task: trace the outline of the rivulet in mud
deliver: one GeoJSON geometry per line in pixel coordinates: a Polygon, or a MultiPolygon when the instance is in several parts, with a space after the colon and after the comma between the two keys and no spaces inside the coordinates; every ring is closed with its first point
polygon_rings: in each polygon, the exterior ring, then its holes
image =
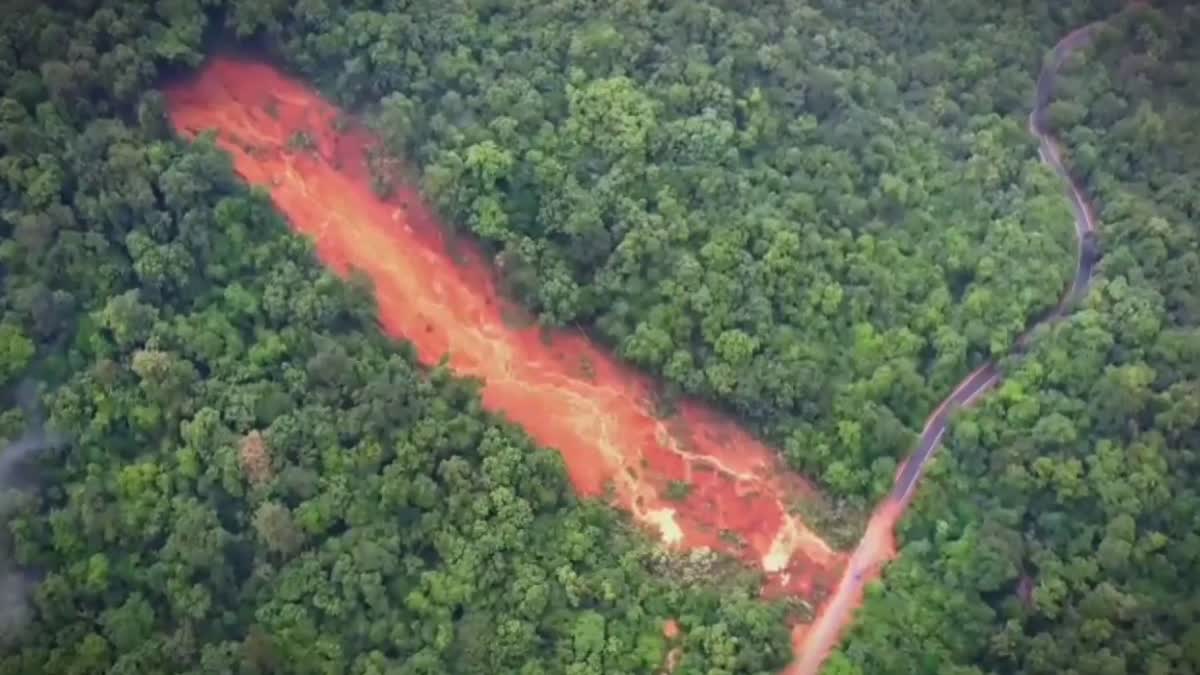
{"type": "Polygon", "coordinates": [[[470,242],[450,242],[429,206],[411,186],[398,185],[386,200],[373,191],[366,151],[377,141],[309,88],[260,63],[216,57],[194,77],[166,88],[170,119],[178,132],[188,137],[212,129],[244,180],[265,188],[295,230],[313,239],[320,260],[341,275],[357,268],[371,278],[376,292],[381,324],[390,335],[412,342],[423,364],[434,365],[446,354],[454,371],[483,379],[483,405],[520,425],[538,442],[561,453],[575,489],[584,496],[607,496],[671,545],[686,549],[705,547],[726,552],[768,572],[768,590],[815,600],[832,587],[846,561],[790,513],[800,501],[813,496],[813,486],[784,468],[777,454],[727,418],[695,402],[683,401],[670,419],[655,415],[653,380],[624,365],[578,332],[547,333],[535,326],[513,327],[490,263],[470,242]]]}

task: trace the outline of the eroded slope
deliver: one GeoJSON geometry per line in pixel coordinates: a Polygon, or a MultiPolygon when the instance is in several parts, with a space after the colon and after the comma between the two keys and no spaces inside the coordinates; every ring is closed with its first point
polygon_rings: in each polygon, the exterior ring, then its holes
{"type": "Polygon", "coordinates": [[[169,113],[176,130],[189,136],[214,128],[218,143],[230,153],[240,176],[266,189],[297,231],[313,238],[319,258],[340,274],[359,269],[374,282],[383,327],[391,335],[411,341],[424,364],[435,364],[445,356],[456,371],[483,379],[483,404],[521,425],[541,443],[561,451],[575,488],[586,497],[610,494],[614,501],[660,533],[666,543],[688,549],[706,547],[726,552],[769,572],[769,590],[819,599],[837,577],[844,559],[790,513],[797,501],[813,495],[813,486],[783,468],[775,453],[720,414],[686,400],[675,415],[665,420],[656,415],[652,381],[622,365],[579,333],[548,334],[536,327],[514,325],[512,309],[500,297],[494,275],[482,254],[467,243],[447,239],[432,212],[415,191],[401,185],[385,200],[373,192],[367,154],[375,140],[314,92],[265,65],[215,57],[196,78],[168,87],[169,113]]]}

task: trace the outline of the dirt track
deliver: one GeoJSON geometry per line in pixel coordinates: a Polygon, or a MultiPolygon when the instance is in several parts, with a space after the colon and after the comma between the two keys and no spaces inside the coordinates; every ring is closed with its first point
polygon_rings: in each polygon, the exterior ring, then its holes
{"type": "MultiPolygon", "coordinates": [[[[999,383],[1003,377],[994,362],[988,362],[967,376],[928,418],[912,454],[899,469],[892,492],[877,508],[864,535],[846,567],[833,595],[819,608],[816,620],[810,626],[797,628],[792,635],[797,659],[785,670],[786,675],[815,675],[852,620],[854,611],[861,604],[865,586],[879,577],[885,564],[895,557],[894,531],[929,460],[940,445],[954,412],[973,403],[999,383]]],[[[1063,179],[1073,209],[1077,243],[1075,275],[1054,311],[1028,328],[1017,341],[1017,352],[1024,351],[1037,328],[1063,319],[1087,292],[1095,271],[1096,259],[1088,242],[1097,229],[1094,209],[1082,187],[1072,177],[1064,165],[1062,146],[1049,132],[1043,114],[1051,100],[1056,72],[1073,51],[1088,44],[1101,23],[1094,23],[1071,32],[1054,47],[1039,76],[1033,109],[1029,117],[1029,131],[1039,143],[1039,157],[1063,179]]]]}

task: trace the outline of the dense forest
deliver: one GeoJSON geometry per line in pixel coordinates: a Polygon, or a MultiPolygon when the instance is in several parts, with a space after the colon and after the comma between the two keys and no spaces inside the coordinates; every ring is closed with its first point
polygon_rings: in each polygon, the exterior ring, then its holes
{"type": "Polygon", "coordinates": [[[36,488],[5,494],[0,673],[653,673],[679,645],[677,674],[772,673],[789,660],[784,604],[758,601],[756,578],[740,570],[661,552],[612,509],[574,497],[559,459],[480,407],[476,383],[418,367],[410,350],[380,335],[368,287],[335,279],[210,142],[183,143],[168,131],[158,84],[200,65],[207,50],[235,45],[279,61],[369,121],[395,154],[411,162],[446,219],[483,243],[505,271],[506,289],[548,325],[579,325],[664,381],[668,396],[700,396],[734,411],[842,504],[823,526],[845,535],[886,490],[927,414],[973,366],[1000,357],[1008,381],[954,425],[903,526],[901,555],[876,587],[827,673],[1200,673],[1200,501],[1196,489],[1200,421],[1199,46],[1187,42],[1200,16],[1183,2],[1116,12],[1122,4],[901,0],[860,4],[831,0],[616,0],[297,0],[76,0],[53,4],[6,0],[0,20],[0,378],[3,389],[1,479],[17,455],[37,454],[36,488]],[[1073,270],[1075,242],[1061,183],[1040,162],[1025,125],[1044,54],[1067,31],[1106,18],[1106,29],[1063,73],[1049,116],[1101,211],[1101,278],[1075,315],[1039,335],[1021,361],[1011,356],[1016,336],[1056,303],[1073,270]]]}
{"type": "MultiPolygon", "coordinates": [[[[41,451],[40,492],[25,490],[5,500],[4,556],[31,572],[5,570],[0,672],[7,674],[295,673],[374,674],[653,672],[676,644],[683,648],[680,673],[772,673],[788,656],[784,606],[757,601],[757,580],[739,569],[713,570],[712,560],[664,555],[612,509],[574,498],[557,453],[538,451],[521,431],[481,412],[475,385],[442,370],[422,374],[408,350],[380,334],[366,289],[339,281],[319,266],[308,243],[291,233],[264,196],[239,185],[225,156],[210,143],[183,144],[169,135],[159,95],[151,90],[157,69],[197,63],[203,14],[191,4],[77,3],[77,15],[35,3],[7,4],[0,44],[0,203],[4,229],[0,375],[9,391],[0,431],[14,441],[42,422],[19,381],[44,382],[47,425],[71,441],[41,451]],[[675,618],[682,633],[663,630],[675,618]]],[[[7,446],[6,459],[31,444],[7,446]]]]}
{"type": "Polygon", "coordinates": [[[1200,25],[1196,7],[1134,8],[1106,21],[1091,46],[1069,61],[1059,76],[1049,117],[1068,152],[1070,165],[1097,203],[1104,254],[1096,285],[1079,312],[1041,336],[1001,389],[955,425],[934,475],[927,479],[906,522],[902,554],[873,593],[845,647],[826,670],[831,673],[982,673],[1175,674],[1200,673],[1200,528],[1199,456],[1200,440],[1200,202],[1200,48],[1193,38],[1200,25]]]}
{"type": "Polygon", "coordinates": [[[988,95],[972,98],[944,83],[955,55],[941,51],[918,55],[908,64],[836,6],[824,12],[803,2],[761,3],[752,10],[735,3],[516,3],[474,11],[461,3],[429,3],[400,12],[303,7],[292,20],[265,30],[282,44],[282,57],[351,107],[368,109],[395,151],[420,163],[428,192],[449,217],[494,247],[512,291],[551,325],[577,321],[592,327],[625,358],[662,375],[674,391],[712,398],[737,411],[786,452],[791,464],[859,507],[884,494],[925,415],[971,366],[1006,351],[1031,318],[1052,307],[1070,272],[1072,229],[1057,181],[1041,169],[1031,148],[1023,123],[1041,44],[982,55],[964,77],[994,80],[988,95]]]}

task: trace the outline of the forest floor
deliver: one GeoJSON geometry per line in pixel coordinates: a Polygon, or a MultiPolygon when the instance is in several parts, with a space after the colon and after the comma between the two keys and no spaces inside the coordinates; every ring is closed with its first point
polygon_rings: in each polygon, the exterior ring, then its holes
{"type": "Polygon", "coordinates": [[[453,239],[414,187],[400,184],[384,199],[375,192],[367,152],[376,141],[310,88],[261,63],[214,56],[198,75],[166,87],[170,119],[179,133],[191,137],[212,128],[243,179],[266,189],[293,228],[313,239],[318,257],[339,275],[361,270],[373,283],[383,327],[388,334],[411,342],[422,362],[433,367],[445,356],[456,373],[481,379],[483,406],[522,426],[538,443],[560,451],[572,483],[581,496],[609,499],[678,550],[711,549],[729,554],[767,573],[766,594],[800,598],[816,607],[840,579],[849,556],[832,548],[796,515],[802,501],[821,498],[812,484],[784,467],[777,453],[722,414],[694,401],[683,400],[668,419],[656,414],[654,380],[626,366],[577,331],[550,332],[506,320],[515,309],[501,297],[494,268],[477,247],[453,239]]]}

